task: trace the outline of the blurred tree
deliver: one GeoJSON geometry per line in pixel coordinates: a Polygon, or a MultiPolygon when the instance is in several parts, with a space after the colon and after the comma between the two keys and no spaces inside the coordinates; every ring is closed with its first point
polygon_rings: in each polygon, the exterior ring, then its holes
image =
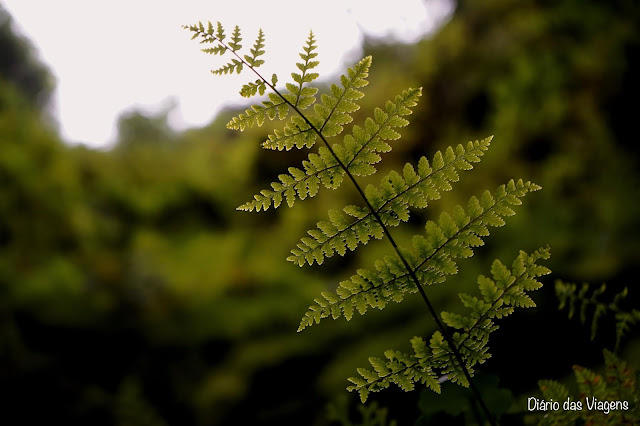
{"type": "Polygon", "coordinates": [[[416,142],[408,152],[413,158],[425,151],[424,140],[438,147],[495,133],[492,151],[486,160],[485,177],[468,184],[478,188],[487,184],[483,180],[500,181],[522,173],[543,186],[542,200],[530,214],[545,218],[532,233],[523,228],[518,233],[526,242],[549,235],[554,254],[551,269],[579,280],[617,279],[625,282],[626,270],[640,263],[639,231],[640,203],[629,201],[640,198],[639,151],[634,135],[633,98],[637,92],[638,52],[640,45],[640,5],[630,1],[595,2],[567,1],[562,2],[490,0],[481,2],[460,1],[452,19],[435,35],[412,46],[370,46],[373,53],[388,71],[372,74],[372,87],[380,77],[388,84],[393,84],[392,74],[409,74],[416,84],[424,87],[425,98],[420,107],[416,142]]]}
{"type": "Polygon", "coordinates": [[[171,100],[155,114],[136,109],[131,110],[120,115],[117,121],[117,138],[116,147],[125,149],[145,144],[152,144],[158,147],[163,146],[175,140],[176,136],[168,121],[169,115],[177,105],[176,100],[171,100]]]}
{"type": "Polygon", "coordinates": [[[38,109],[43,110],[48,107],[54,86],[54,79],[49,70],[37,57],[33,47],[29,41],[16,33],[11,17],[1,4],[0,6],[0,78],[14,86],[30,104],[38,109]]]}

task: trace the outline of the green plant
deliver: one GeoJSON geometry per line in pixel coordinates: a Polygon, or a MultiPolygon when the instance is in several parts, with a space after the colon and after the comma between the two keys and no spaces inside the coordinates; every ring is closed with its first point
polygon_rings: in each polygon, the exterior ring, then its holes
{"type": "Polygon", "coordinates": [[[342,426],[397,426],[397,421],[391,419],[387,421],[388,411],[387,407],[380,407],[375,401],[367,405],[358,405],[358,411],[361,418],[361,422],[355,423],[352,419],[349,412],[349,399],[344,395],[339,395],[335,401],[327,405],[327,420],[338,423],[342,426]]]}
{"type": "Polygon", "coordinates": [[[459,294],[463,305],[470,312],[466,315],[444,312],[439,316],[424,288],[442,282],[458,272],[456,260],[472,256],[475,248],[481,246],[490,228],[505,225],[504,218],[515,214],[511,207],[521,204],[521,198],[540,187],[530,182],[512,180],[493,191],[471,197],[465,207],[459,206],[426,223],[426,234],[413,236],[411,248],[401,248],[392,235],[391,228],[409,220],[410,209],[423,209],[459,180],[459,172],[472,169],[490,145],[492,137],[436,152],[431,161],[423,156],[416,165],[406,164],[401,173],[392,171],[383,178],[379,186],[363,186],[356,178],[374,174],[382,153],[392,151],[391,142],[401,138],[397,130],[409,124],[407,119],[421,94],[421,89],[407,89],[378,109],[360,125],[355,125],[333,145],[328,141],[341,135],[359,107],[372,59],[366,56],[340,77],[341,87],[335,84],[316,102],[319,89],[310,85],[319,75],[312,70],[318,65],[315,37],[310,33],[297,64],[299,72],[291,73],[292,81],[281,87],[276,73],[267,79],[257,70],[263,63],[265,37],[261,30],[248,54],[242,54],[242,35],[237,25],[229,40],[220,22],[215,27],[210,23],[185,26],[202,43],[213,46],[202,49],[205,53],[232,56],[230,61],[212,72],[217,75],[247,71],[258,78],[242,86],[240,93],[244,98],[268,93],[267,98],[231,120],[227,127],[238,130],[263,125],[266,120],[284,119],[293,114],[282,130],[275,130],[263,143],[263,148],[282,151],[297,148],[312,148],[320,140],[320,147],[298,167],[291,167],[266,189],[237,209],[247,211],[259,211],[315,196],[322,186],[336,190],[345,179],[351,182],[364,205],[348,205],[342,211],[330,210],[328,218],[302,238],[287,260],[299,265],[321,263],[336,253],[342,255],[373,239],[388,238],[395,253],[377,261],[372,269],[362,269],[338,286],[335,292],[323,292],[302,318],[298,331],[329,317],[351,319],[356,311],[362,315],[371,307],[382,309],[391,301],[401,302],[407,293],[419,293],[438,328],[428,341],[418,336],[411,340],[413,355],[391,350],[385,353],[386,359],[369,358],[374,370],[358,369],[359,377],[351,377],[349,391],[357,391],[364,403],[370,392],[378,391],[394,383],[406,391],[414,389],[417,381],[440,393],[440,384],[444,379],[471,388],[489,422],[495,423],[472,379],[474,367],[489,358],[488,336],[499,327],[493,321],[513,313],[515,308],[536,306],[527,293],[540,288],[539,277],[550,272],[537,261],[550,257],[548,247],[529,254],[521,251],[509,268],[497,259],[492,263],[491,278],[481,276],[477,279],[481,297],[459,294]]]}
{"type": "Polygon", "coordinates": [[[555,289],[556,295],[559,301],[559,309],[561,310],[568,306],[568,316],[570,320],[575,313],[576,305],[579,304],[579,319],[582,324],[586,324],[588,311],[593,310],[593,315],[591,325],[591,340],[593,341],[595,338],[600,318],[608,314],[614,314],[616,322],[616,339],[614,352],[618,352],[622,338],[629,331],[630,327],[640,321],[640,311],[633,309],[629,311],[625,311],[619,306],[621,301],[627,297],[628,293],[627,287],[615,295],[610,303],[604,303],[598,299],[606,290],[606,284],[603,283],[600,287],[592,291],[591,296],[588,296],[590,285],[584,282],[579,291],[576,284],[572,283],[566,283],[561,280],[556,280],[555,285],[555,289]]]}
{"type": "MultiPolygon", "coordinates": [[[[637,373],[613,352],[603,349],[605,366],[603,375],[579,365],[573,367],[578,393],[577,395],[555,380],[539,380],[538,385],[542,394],[542,400],[531,398],[544,414],[540,419],[541,425],[561,425],[578,422],[590,425],[631,425],[640,423],[640,391],[637,380],[637,373]]],[[[590,285],[584,282],[579,291],[576,284],[555,280],[555,291],[560,303],[559,310],[568,307],[570,320],[573,316],[578,302],[580,311],[580,321],[584,326],[587,321],[587,312],[593,309],[593,317],[591,323],[591,341],[595,338],[600,318],[610,313],[615,313],[616,325],[615,353],[619,351],[621,341],[625,334],[640,318],[640,312],[635,309],[624,311],[619,304],[628,294],[627,288],[616,294],[610,303],[603,303],[598,299],[606,290],[605,284],[593,290],[589,296],[590,285]]]]}
{"type": "Polygon", "coordinates": [[[640,423],[640,414],[638,404],[640,397],[635,371],[613,353],[604,349],[605,370],[603,375],[581,366],[575,365],[573,369],[578,390],[578,395],[571,394],[565,386],[553,380],[540,380],[539,385],[544,402],[558,403],[557,408],[550,406],[540,420],[540,425],[558,425],[575,424],[580,421],[587,425],[631,425],[640,423]]]}

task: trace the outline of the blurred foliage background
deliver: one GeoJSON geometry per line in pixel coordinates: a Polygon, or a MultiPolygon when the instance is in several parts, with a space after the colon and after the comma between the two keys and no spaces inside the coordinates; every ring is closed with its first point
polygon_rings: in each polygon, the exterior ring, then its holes
{"type": "MultiPolygon", "coordinates": [[[[153,116],[134,110],[120,116],[117,146],[105,151],[67,145],[58,136],[48,109],[54,78],[36,58],[31,43],[16,35],[6,12],[0,8],[0,378],[1,424],[19,418],[32,425],[54,418],[68,424],[168,425],[259,424],[330,424],[325,414],[327,402],[344,401],[346,379],[371,356],[390,348],[408,349],[411,336],[431,334],[434,327],[418,297],[350,321],[330,321],[296,334],[298,321],[315,296],[389,251],[387,241],[377,241],[320,267],[300,268],[284,260],[289,250],[331,207],[338,208],[355,199],[351,188],[323,192],[313,200],[257,215],[234,211],[286,167],[303,160],[305,152],[273,153],[258,148],[271,128],[253,129],[241,134],[226,130],[225,122],[238,111],[226,111],[205,127],[177,133],[167,125],[168,110],[153,116]]],[[[465,174],[450,194],[394,232],[402,242],[421,229],[425,220],[513,177],[540,183],[544,190],[529,196],[504,228],[497,230],[473,258],[460,263],[461,272],[444,285],[428,289],[438,310],[457,309],[457,291],[473,291],[477,274],[488,272],[492,258],[511,262],[519,249],[529,251],[550,243],[552,276],[536,297],[538,308],[506,319],[491,345],[493,357],[482,370],[500,378],[500,385],[517,397],[534,395],[538,379],[570,376],[572,364],[602,365],[601,347],[613,347],[613,327],[605,322],[595,342],[589,342],[589,330],[557,310],[552,279],[608,284],[612,294],[629,285],[629,306],[637,306],[640,292],[634,285],[640,273],[640,160],[636,125],[640,47],[639,4],[630,0],[602,2],[489,0],[481,2],[459,1],[453,18],[433,36],[414,45],[398,45],[386,40],[368,40],[364,50],[375,57],[359,119],[408,86],[424,86],[424,97],[392,153],[385,156],[381,169],[388,170],[453,144],[495,135],[491,150],[474,170],[465,174]]],[[[374,398],[401,424],[412,424],[420,415],[419,392],[407,394],[392,389],[374,398]]],[[[623,355],[638,367],[640,341],[634,333],[623,344],[623,355]]],[[[514,420],[525,405],[514,402],[510,410],[514,420]]]]}

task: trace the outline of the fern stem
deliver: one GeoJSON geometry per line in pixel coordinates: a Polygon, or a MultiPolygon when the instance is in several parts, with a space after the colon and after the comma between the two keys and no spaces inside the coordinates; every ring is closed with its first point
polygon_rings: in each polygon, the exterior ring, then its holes
{"type": "MultiPolygon", "coordinates": [[[[414,282],[437,326],[440,330],[451,348],[454,355],[460,364],[462,370],[478,402],[482,408],[489,422],[493,425],[497,425],[482,396],[479,390],[475,385],[461,355],[450,334],[435,310],[414,271],[406,260],[392,236],[389,230],[380,217],[377,210],[373,207],[367,198],[362,188],[348,169],[338,157],[326,139],[321,133],[307,118],[298,108],[287,101],[287,102],[296,112],[316,133],[351,181],[366,204],[371,213],[382,228],[389,241],[414,282]]],[[[283,99],[285,98],[270,84],[271,89],[279,96],[283,99]]],[[[265,80],[254,70],[259,77],[265,80]]]]}
{"type": "MultiPolygon", "coordinates": [[[[367,198],[362,188],[348,168],[340,159],[322,133],[302,112],[298,107],[289,101],[266,79],[252,66],[234,50],[229,49],[233,55],[237,58],[248,68],[301,117],[319,137],[352,183],[375,219],[380,225],[396,253],[411,277],[437,326],[450,347],[453,354],[459,363],[462,370],[476,399],[490,424],[496,426],[497,424],[486,404],[479,390],[474,383],[460,352],[448,330],[442,321],[431,303],[414,270],[409,264],[393,238],[388,228],[384,223],[379,215],[377,210],[373,207],[367,198]]],[[[216,40],[224,46],[229,48],[222,40],[216,40]]]]}

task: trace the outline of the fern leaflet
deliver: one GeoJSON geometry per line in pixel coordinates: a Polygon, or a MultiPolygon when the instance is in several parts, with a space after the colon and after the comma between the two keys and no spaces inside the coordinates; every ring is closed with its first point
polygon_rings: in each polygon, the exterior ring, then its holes
{"type": "MultiPolygon", "coordinates": [[[[461,293],[460,297],[464,306],[471,312],[466,316],[443,312],[442,317],[449,326],[457,330],[453,335],[455,349],[461,353],[466,368],[472,375],[474,365],[484,363],[490,356],[487,348],[489,335],[499,327],[492,321],[508,315],[517,307],[530,307],[535,305],[526,293],[542,287],[542,284],[536,279],[551,272],[546,268],[537,264],[539,259],[549,259],[549,248],[543,248],[529,255],[522,250],[509,269],[497,259],[491,267],[492,280],[481,275],[478,279],[481,298],[461,293]]],[[[439,376],[444,375],[446,379],[468,388],[469,384],[452,349],[443,337],[441,331],[435,331],[427,344],[421,337],[415,337],[410,341],[414,354],[405,354],[398,351],[390,350],[385,352],[386,360],[372,357],[369,361],[374,370],[361,368],[357,370],[360,377],[352,377],[348,380],[353,384],[348,390],[358,392],[363,403],[367,398],[369,393],[379,391],[394,383],[404,390],[412,390],[417,382],[423,383],[435,392],[440,392],[440,381],[439,376]]]]}
{"type": "MultiPolygon", "coordinates": [[[[493,196],[487,190],[480,198],[470,197],[466,210],[460,206],[455,207],[451,213],[442,213],[437,223],[432,221],[426,222],[426,236],[416,235],[413,239],[413,252],[406,252],[413,271],[423,286],[444,282],[447,276],[458,272],[454,259],[473,256],[473,248],[484,245],[482,238],[489,235],[488,226],[502,226],[504,222],[503,217],[515,214],[510,206],[521,204],[520,199],[529,192],[539,190],[538,186],[532,183],[512,180],[506,185],[500,186],[493,196]]],[[[348,321],[356,311],[361,314],[365,314],[369,307],[383,309],[390,301],[401,302],[406,293],[414,293],[418,291],[409,272],[405,269],[398,257],[389,256],[375,263],[375,271],[362,269],[349,279],[340,283],[335,293],[327,291],[322,293],[304,315],[297,331],[299,331],[330,316],[334,319],[344,316],[348,321]]]]}
{"type": "MultiPolygon", "coordinates": [[[[388,101],[385,107],[386,113],[377,107],[374,115],[375,119],[369,118],[365,120],[365,129],[354,125],[352,135],[346,135],[342,144],[335,143],[332,147],[335,157],[326,146],[320,147],[317,153],[311,153],[302,164],[302,168],[289,167],[288,174],[279,174],[279,182],[273,182],[270,189],[264,189],[250,201],[240,206],[237,210],[250,211],[266,210],[271,206],[277,208],[285,197],[290,208],[297,199],[303,200],[316,195],[321,185],[334,190],[342,183],[345,172],[340,163],[347,165],[347,169],[355,175],[367,175],[375,172],[374,164],[380,161],[379,152],[387,152],[392,148],[385,140],[397,139],[399,134],[393,129],[409,123],[402,117],[411,113],[410,108],[415,106],[420,95],[420,89],[411,89],[396,97],[394,102],[388,101]]],[[[306,127],[299,117],[293,117],[301,128],[305,128],[309,136],[314,138],[311,127],[306,127]]],[[[469,154],[469,161],[474,161],[476,156],[480,155],[476,151],[476,155],[469,154]]]]}
{"type": "Polygon", "coordinates": [[[366,197],[374,210],[353,205],[345,207],[342,212],[333,210],[329,212],[329,221],[318,222],[318,229],[308,231],[309,237],[304,237],[287,259],[301,266],[306,262],[311,265],[315,261],[320,265],[326,257],[330,257],[336,252],[342,256],[346,253],[346,249],[353,250],[361,243],[366,244],[372,236],[379,239],[383,237],[382,226],[397,226],[402,221],[406,222],[409,218],[409,207],[425,208],[430,200],[439,199],[441,191],[447,191],[452,189],[451,183],[460,180],[456,170],[470,170],[473,162],[478,162],[490,143],[491,137],[481,141],[469,142],[466,150],[462,145],[458,145],[455,151],[449,146],[444,155],[439,151],[435,154],[431,165],[425,157],[421,158],[418,164],[418,172],[409,162],[405,165],[402,176],[393,170],[383,179],[378,189],[370,184],[365,190],[366,197]],[[383,225],[377,221],[374,211],[382,221],[383,225]]]}
{"type": "Polygon", "coordinates": [[[535,279],[549,270],[534,263],[548,256],[548,250],[542,249],[529,256],[522,252],[510,270],[497,260],[492,266],[492,278],[479,277],[481,298],[460,294],[461,302],[471,312],[466,316],[449,313],[437,314],[424,290],[427,286],[445,281],[447,276],[457,273],[456,259],[472,256],[475,247],[481,246],[491,227],[501,226],[525,194],[540,189],[536,184],[519,180],[500,186],[495,193],[485,192],[478,198],[472,196],[465,208],[458,206],[449,213],[442,213],[437,221],[427,221],[425,235],[414,235],[411,250],[400,249],[389,229],[409,220],[409,208],[424,208],[459,180],[459,170],[470,170],[488,148],[491,138],[435,153],[431,163],[423,156],[416,166],[407,163],[401,173],[391,172],[376,186],[362,187],[355,177],[373,175],[382,153],[392,150],[389,142],[401,138],[398,129],[409,124],[407,119],[421,94],[421,89],[407,89],[358,125],[353,125],[340,141],[329,143],[330,139],[342,134],[346,125],[350,124],[364,94],[360,89],[366,85],[372,57],[365,57],[351,68],[316,101],[318,89],[309,85],[319,76],[313,69],[318,65],[315,38],[310,32],[291,82],[277,89],[278,77],[274,74],[269,81],[256,70],[263,62],[265,36],[261,30],[249,54],[241,54],[241,30],[236,26],[228,42],[222,26],[197,24],[187,27],[203,43],[213,44],[205,53],[232,56],[230,61],[213,72],[217,75],[248,70],[258,78],[242,86],[241,95],[247,97],[268,93],[266,99],[244,111],[226,125],[230,128],[240,130],[264,124],[265,120],[284,119],[294,112],[281,130],[274,130],[262,144],[265,149],[312,148],[319,139],[323,144],[298,167],[290,167],[276,181],[237,209],[248,211],[258,211],[280,206],[284,200],[291,207],[296,200],[316,196],[321,186],[335,190],[346,177],[361,196],[364,206],[350,205],[341,210],[329,211],[329,221],[322,221],[301,240],[287,259],[299,265],[320,263],[335,253],[342,255],[375,238],[387,237],[396,254],[376,261],[372,270],[361,269],[334,292],[323,292],[302,319],[298,331],[329,316],[351,318],[356,311],[362,315],[371,307],[382,309],[391,301],[400,302],[407,293],[419,292],[438,328],[427,343],[420,337],[412,338],[413,355],[387,350],[386,359],[370,358],[374,370],[360,369],[349,390],[357,390],[364,401],[369,393],[394,384],[411,391],[419,381],[439,393],[441,376],[471,388],[490,423],[496,424],[480,393],[471,380],[474,365],[483,363],[489,356],[487,347],[489,334],[497,329],[494,319],[509,315],[515,307],[530,307],[535,305],[526,292],[537,289],[541,284],[535,279]]]}
{"type": "Polygon", "coordinates": [[[623,337],[629,331],[630,327],[634,325],[640,321],[640,311],[635,309],[628,311],[623,310],[619,305],[621,301],[627,297],[628,293],[627,287],[614,296],[613,300],[609,303],[603,303],[598,299],[606,290],[606,284],[603,283],[600,287],[592,291],[591,296],[587,296],[590,288],[589,284],[584,283],[578,291],[576,284],[570,283],[566,283],[560,280],[556,280],[555,285],[555,289],[556,295],[559,300],[559,310],[568,307],[568,315],[571,320],[575,312],[576,304],[579,304],[579,315],[581,323],[585,324],[587,320],[587,311],[592,309],[593,315],[591,322],[591,340],[595,339],[600,318],[609,313],[613,313],[616,321],[616,334],[615,351],[617,352],[623,337]]]}

